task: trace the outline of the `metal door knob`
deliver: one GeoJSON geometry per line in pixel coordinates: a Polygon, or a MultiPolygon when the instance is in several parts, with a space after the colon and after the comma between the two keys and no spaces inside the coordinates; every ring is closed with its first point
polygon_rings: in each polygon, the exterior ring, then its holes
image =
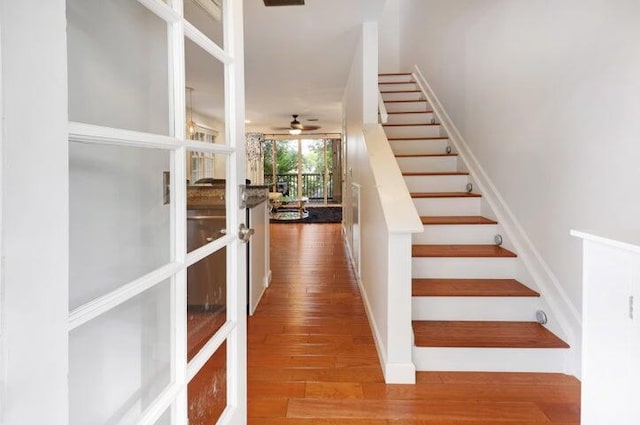
{"type": "Polygon", "coordinates": [[[240,240],[241,241],[246,243],[247,242],[251,239],[251,237],[255,232],[256,231],[252,228],[248,228],[244,223],[241,223],[239,227],[239,231],[238,236],[240,240]]]}

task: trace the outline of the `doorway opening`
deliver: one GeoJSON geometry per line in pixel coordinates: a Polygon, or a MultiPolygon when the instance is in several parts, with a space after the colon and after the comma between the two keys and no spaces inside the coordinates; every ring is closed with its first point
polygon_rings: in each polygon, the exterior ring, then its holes
{"type": "Polygon", "coordinates": [[[280,192],[286,197],[293,197],[299,199],[306,198],[309,205],[318,206],[339,206],[342,202],[341,153],[340,138],[302,138],[298,139],[267,139],[263,142],[264,164],[264,184],[272,187],[272,192],[280,192]]]}

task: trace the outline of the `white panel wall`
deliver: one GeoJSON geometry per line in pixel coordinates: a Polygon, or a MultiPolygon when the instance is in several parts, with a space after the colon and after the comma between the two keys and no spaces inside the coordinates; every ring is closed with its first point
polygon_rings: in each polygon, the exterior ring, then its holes
{"type": "Polygon", "coordinates": [[[403,0],[401,6],[401,69],[412,70],[417,63],[485,170],[518,219],[576,309],[580,309],[581,289],[580,243],[569,236],[570,227],[607,229],[628,223],[633,226],[640,213],[640,202],[635,193],[640,177],[640,127],[637,122],[640,111],[640,57],[637,52],[640,47],[640,3],[633,0],[610,2],[595,0],[568,0],[563,2],[518,0],[502,1],[451,0],[446,2],[431,0],[403,0]]]}

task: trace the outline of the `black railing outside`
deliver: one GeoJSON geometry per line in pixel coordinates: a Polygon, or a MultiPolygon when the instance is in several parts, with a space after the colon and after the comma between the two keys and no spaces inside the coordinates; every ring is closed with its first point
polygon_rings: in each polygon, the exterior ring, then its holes
{"type": "MultiPolygon", "coordinates": [[[[302,196],[308,197],[311,200],[315,200],[324,199],[325,175],[318,173],[302,173],[302,196]]],[[[286,196],[296,196],[298,192],[298,173],[293,174],[276,174],[276,191],[282,192],[286,196]]],[[[328,184],[326,185],[327,193],[327,199],[333,200],[333,173],[328,173],[328,184]]],[[[273,175],[264,175],[265,185],[274,185],[273,175]]]]}

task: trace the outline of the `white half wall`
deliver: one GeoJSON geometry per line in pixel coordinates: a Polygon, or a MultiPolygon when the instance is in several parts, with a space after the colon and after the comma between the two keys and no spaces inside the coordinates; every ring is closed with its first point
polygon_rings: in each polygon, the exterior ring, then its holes
{"type": "Polygon", "coordinates": [[[581,243],[568,235],[571,228],[600,228],[639,227],[635,220],[640,214],[640,203],[634,189],[640,178],[640,128],[638,124],[640,81],[640,25],[640,2],[629,0],[610,2],[596,0],[559,2],[449,0],[402,0],[400,14],[400,68],[411,72],[416,64],[431,85],[469,146],[551,271],[550,275],[568,296],[575,312],[581,312],[581,243]]]}
{"type": "MultiPolygon", "coordinates": [[[[346,209],[345,229],[352,256],[360,254],[358,268],[358,281],[373,333],[384,374],[387,383],[415,383],[415,370],[411,356],[410,277],[410,255],[411,237],[410,220],[404,220],[397,211],[402,209],[389,193],[399,194],[397,181],[391,182],[383,177],[395,176],[402,183],[402,178],[382,129],[377,123],[378,89],[377,85],[378,51],[378,27],[376,23],[364,23],[362,29],[362,36],[355,54],[343,101],[345,130],[347,171],[345,185],[346,191],[344,199],[352,200],[353,183],[359,190],[359,221],[351,216],[351,208],[346,209]],[[396,222],[400,222],[402,228],[394,227],[396,222]],[[354,229],[354,220],[359,227],[354,229]]],[[[415,220],[419,223],[415,209],[411,203],[415,220]]],[[[410,203],[408,191],[405,199],[410,203]]]]}

